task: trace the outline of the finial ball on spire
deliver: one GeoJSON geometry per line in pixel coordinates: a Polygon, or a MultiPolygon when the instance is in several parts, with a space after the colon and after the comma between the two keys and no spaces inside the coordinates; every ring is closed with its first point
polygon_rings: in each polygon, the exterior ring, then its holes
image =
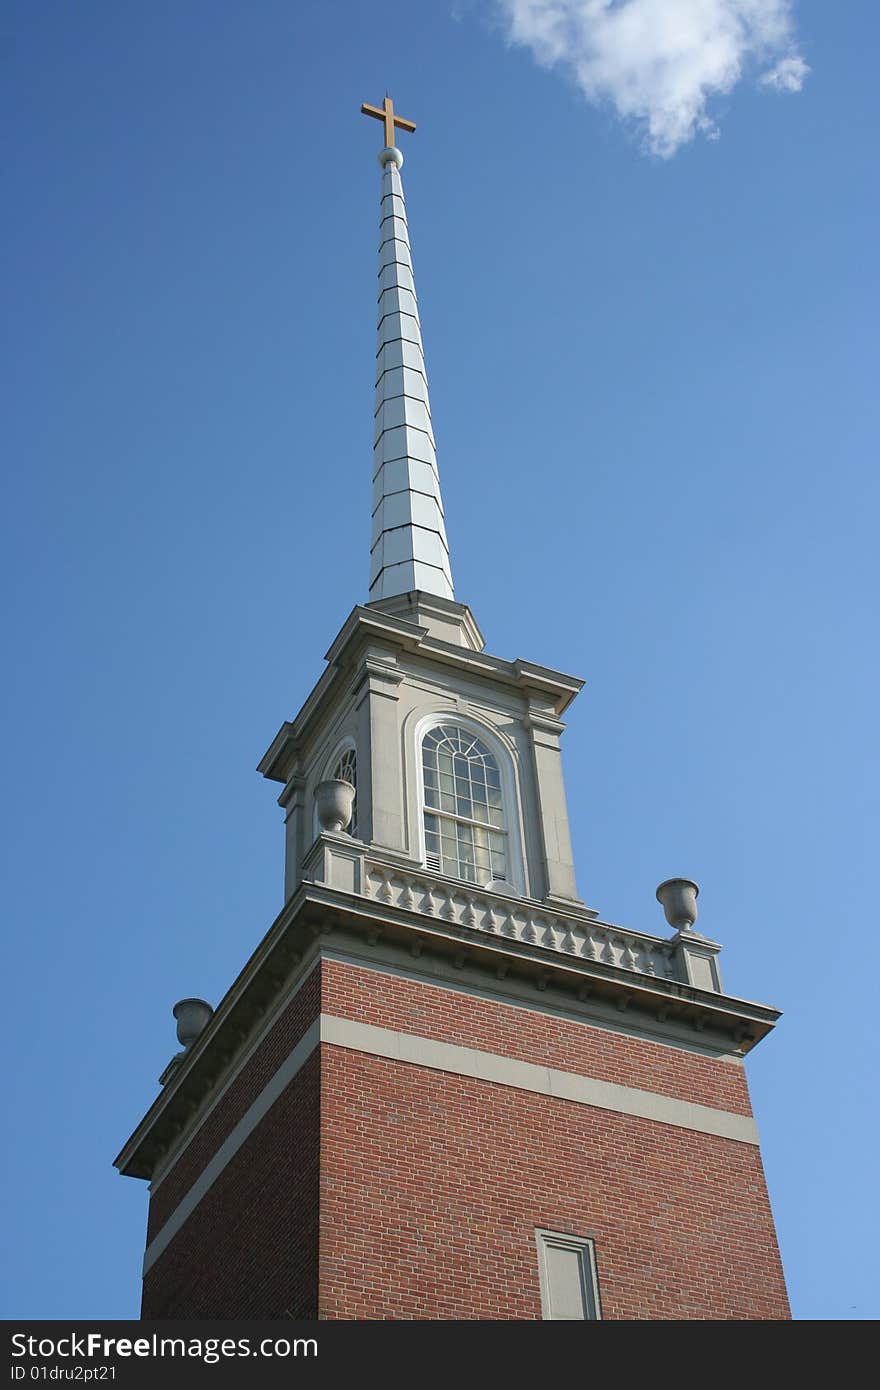
{"type": "Polygon", "coordinates": [[[389,164],[393,164],[399,171],[403,162],[403,153],[397,146],[390,146],[382,149],[378,156],[378,162],[383,169],[389,164]]]}

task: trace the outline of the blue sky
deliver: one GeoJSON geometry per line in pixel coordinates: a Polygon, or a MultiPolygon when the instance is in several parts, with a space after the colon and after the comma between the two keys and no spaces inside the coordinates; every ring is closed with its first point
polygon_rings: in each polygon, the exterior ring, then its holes
{"type": "Polygon", "coordinates": [[[185,994],[218,1000],[277,912],[282,892],[282,813],[254,767],[282,720],[297,711],[351,605],[367,598],[379,127],[357,113],[388,90],[419,131],[406,139],[404,176],[457,596],[472,606],[493,652],[545,662],[587,677],[563,740],[580,892],[606,919],[663,932],[654,885],[675,873],[700,881],[701,928],[721,941],[727,990],[782,1007],[785,1018],[748,1067],[795,1316],[842,1319],[877,1317],[874,919],[877,830],[877,145],[876,6],[765,0],[776,38],[731,28],[728,0],[683,66],[656,63],[657,23],[610,36],[591,27],[591,6],[561,0],[562,37],[533,29],[525,7],[435,3],[387,12],[366,4],[8,0],[4,13],[6,507],[2,553],[6,638],[3,840],[8,944],[5,1228],[13,1253],[1,1309],[6,1317],[136,1317],[147,1202],[145,1185],[119,1178],[109,1164],[156,1092],[156,1078],[175,1048],[171,1003],[185,994]],[[776,91],[780,63],[797,61],[799,91],[776,91]]]}

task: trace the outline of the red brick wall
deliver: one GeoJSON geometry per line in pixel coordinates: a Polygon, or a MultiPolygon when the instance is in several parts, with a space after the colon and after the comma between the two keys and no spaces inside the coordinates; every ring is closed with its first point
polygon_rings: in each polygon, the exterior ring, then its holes
{"type": "Polygon", "coordinates": [[[541,1226],[595,1239],[603,1317],[615,1319],[768,1319],[789,1317],[759,1153],[752,1146],[325,1045],[322,1049],[320,1318],[539,1319],[541,1311],[534,1229],[541,1226]]]}
{"type": "Polygon", "coordinates": [[[744,1070],[738,1063],[726,1062],[554,1017],[550,1014],[535,1012],[329,960],[323,963],[321,1011],[333,1015],[498,1054],[747,1115],[752,1114],[744,1070]]]}
{"type": "MultiPolygon", "coordinates": [[[[183,1225],[145,1278],[143,1317],[472,1318],[535,1319],[541,1315],[534,1228],[545,1227],[594,1238],[605,1318],[785,1318],[788,1310],[759,1153],[753,1146],[323,1044],[280,1097],[183,1225]]],[[[216,1150],[321,1009],[334,1014],[749,1114],[745,1076],[741,1066],[330,960],[317,970],[285,1011],[159,1188],[151,1204],[150,1235],[161,1227],[216,1150]]]]}
{"type": "MultiPolygon", "coordinates": [[[[317,1051],[234,1156],[144,1279],[143,1318],[244,1317],[316,1317],[317,1266],[320,1063],[317,1051]]],[[[320,1013],[320,964],[260,1043],[151,1198],[147,1243],[159,1232],[211,1158],[320,1013]]]]}
{"type": "MultiPolygon", "coordinates": [[[[325,1045],[322,1049],[320,1314],[321,1318],[537,1319],[541,1313],[534,1229],[541,1226],[595,1239],[604,1317],[631,1319],[787,1319],[788,1307],[759,1153],[754,1146],[325,1045]]],[[[741,1067],[372,972],[328,962],[324,968],[322,1008],[329,1012],[748,1113],[748,1096],[741,1067]]]]}
{"type": "Polygon", "coordinates": [[[208,1162],[320,1013],[321,968],[319,964],[256,1049],[165,1177],[151,1197],[148,1224],[148,1244],[180,1202],[208,1162]]]}
{"type": "Polygon", "coordinates": [[[142,1318],[316,1318],[317,1310],[318,1193],[320,1078],[320,1059],[317,1049],[213,1184],[144,1279],[142,1318]]]}

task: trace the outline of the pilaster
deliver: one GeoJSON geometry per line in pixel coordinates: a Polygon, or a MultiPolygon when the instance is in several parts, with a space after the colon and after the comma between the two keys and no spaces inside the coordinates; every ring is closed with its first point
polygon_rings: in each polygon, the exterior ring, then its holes
{"type": "Polygon", "coordinates": [[[279,804],[283,807],[285,814],[285,871],[284,900],[287,901],[297,887],[300,879],[300,869],[305,849],[305,830],[306,808],[305,802],[306,780],[298,771],[291,775],[279,799],[279,804]]]}
{"type": "Polygon", "coordinates": [[[356,691],[356,696],[360,745],[365,752],[359,799],[363,817],[360,832],[365,841],[399,851],[405,850],[404,787],[398,706],[400,685],[403,677],[392,654],[382,649],[369,649],[363,661],[361,680],[356,691]]]}
{"type": "Polygon", "coordinates": [[[560,739],[565,724],[547,711],[530,702],[530,709],[523,722],[528,731],[534,771],[544,879],[544,896],[547,901],[563,906],[567,904],[581,904],[577,892],[562,766],[560,739]]]}

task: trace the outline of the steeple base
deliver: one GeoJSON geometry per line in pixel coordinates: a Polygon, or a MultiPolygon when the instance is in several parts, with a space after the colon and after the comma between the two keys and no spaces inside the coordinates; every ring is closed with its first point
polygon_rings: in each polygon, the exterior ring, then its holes
{"type": "Polygon", "coordinates": [[[406,620],[426,629],[431,637],[479,652],[485,649],[485,641],[471,611],[467,605],[419,590],[415,590],[370,602],[368,608],[406,620]]]}

